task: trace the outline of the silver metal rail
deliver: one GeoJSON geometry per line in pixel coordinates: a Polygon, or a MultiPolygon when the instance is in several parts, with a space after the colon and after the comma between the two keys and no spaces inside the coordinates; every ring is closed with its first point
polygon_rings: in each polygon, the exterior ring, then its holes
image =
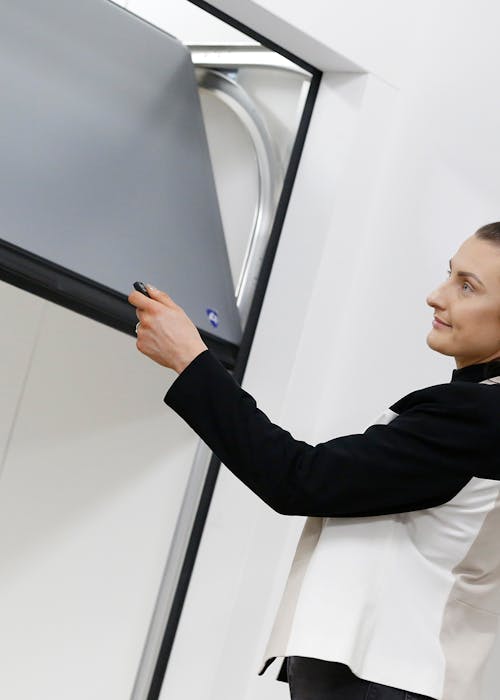
{"type": "Polygon", "coordinates": [[[147,700],[166,627],[177,588],[183,564],[206,477],[212,453],[208,447],[200,440],[198,444],[186,487],[159,589],[155,606],[151,619],[132,693],[131,700],[147,700]]]}
{"type": "Polygon", "coordinates": [[[269,239],[276,203],[278,188],[283,179],[283,169],[279,162],[270,133],[258,107],[243,88],[231,77],[219,72],[200,68],[196,70],[199,88],[215,95],[231,109],[238,117],[250,136],[253,144],[258,168],[258,199],[251,231],[235,292],[237,306],[239,311],[242,327],[245,326],[267,243],[269,239]]]}

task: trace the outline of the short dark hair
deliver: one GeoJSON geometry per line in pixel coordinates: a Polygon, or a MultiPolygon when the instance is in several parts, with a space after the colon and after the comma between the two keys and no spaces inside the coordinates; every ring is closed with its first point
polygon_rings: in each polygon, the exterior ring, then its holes
{"type": "Polygon", "coordinates": [[[500,245],[500,222],[492,222],[494,223],[487,224],[481,227],[476,231],[474,235],[483,240],[486,240],[496,244],[500,245]]]}

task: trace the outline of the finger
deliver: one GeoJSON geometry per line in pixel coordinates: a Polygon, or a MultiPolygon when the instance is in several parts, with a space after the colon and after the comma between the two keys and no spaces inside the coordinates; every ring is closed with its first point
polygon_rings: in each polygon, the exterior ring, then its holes
{"type": "Polygon", "coordinates": [[[129,294],[128,299],[129,303],[141,310],[153,310],[155,303],[150,299],[140,292],[135,290],[129,294]]]}
{"type": "Polygon", "coordinates": [[[165,292],[156,288],[148,283],[146,286],[151,298],[167,306],[173,307],[177,306],[171,297],[165,292]]]}

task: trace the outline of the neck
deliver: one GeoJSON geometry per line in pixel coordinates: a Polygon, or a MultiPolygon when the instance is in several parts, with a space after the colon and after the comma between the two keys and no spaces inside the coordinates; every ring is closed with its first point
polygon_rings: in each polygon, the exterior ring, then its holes
{"type": "Polygon", "coordinates": [[[477,364],[481,364],[496,361],[500,361],[500,355],[498,352],[482,359],[476,359],[455,357],[455,360],[457,369],[460,369],[466,366],[477,364]]]}

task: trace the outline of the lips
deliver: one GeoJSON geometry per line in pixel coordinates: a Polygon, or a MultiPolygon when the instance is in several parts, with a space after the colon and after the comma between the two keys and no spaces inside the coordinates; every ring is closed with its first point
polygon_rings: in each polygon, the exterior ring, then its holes
{"type": "Polygon", "coordinates": [[[434,320],[438,323],[442,325],[447,327],[451,327],[451,324],[446,323],[439,318],[438,316],[434,316],[434,320]]]}

